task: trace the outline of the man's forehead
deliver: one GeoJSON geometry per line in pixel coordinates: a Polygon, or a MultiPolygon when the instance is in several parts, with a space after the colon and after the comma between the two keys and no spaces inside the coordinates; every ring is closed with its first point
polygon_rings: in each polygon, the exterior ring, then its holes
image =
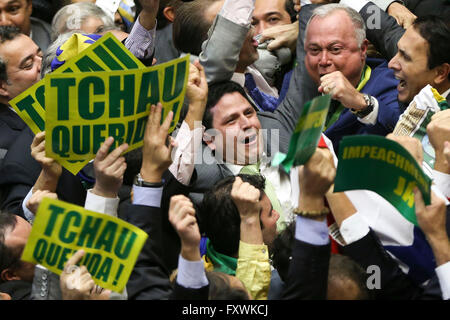
{"type": "Polygon", "coordinates": [[[0,0],[0,8],[5,7],[9,5],[16,4],[26,5],[28,2],[28,0],[0,0]]]}
{"type": "Polygon", "coordinates": [[[220,115],[220,117],[226,117],[235,113],[244,111],[249,108],[253,108],[246,98],[242,96],[242,94],[238,92],[234,92],[232,93],[228,93],[224,94],[214,107],[210,111],[215,115],[220,115]]]}
{"type": "Polygon", "coordinates": [[[264,0],[256,0],[255,2],[255,6],[254,15],[260,14],[265,14],[277,12],[284,13],[289,13],[286,11],[285,4],[286,0],[274,0],[270,1],[264,0]]]}
{"type": "Polygon", "coordinates": [[[410,26],[399,40],[397,45],[398,49],[403,51],[408,54],[411,54],[421,52],[427,54],[429,45],[428,43],[413,26],[410,26]]]}

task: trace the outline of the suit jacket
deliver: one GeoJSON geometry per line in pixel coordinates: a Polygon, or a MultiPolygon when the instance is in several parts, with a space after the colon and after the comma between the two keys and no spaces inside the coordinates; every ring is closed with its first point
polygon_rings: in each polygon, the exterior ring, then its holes
{"type": "Polygon", "coordinates": [[[398,93],[397,86],[399,81],[394,78],[394,74],[392,70],[388,68],[387,61],[381,59],[367,58],[365,63],[373,69],[369,80],[361,90],[361,93],[365,93],[369,94],[377,99],[379,107],[377,121],[374,125],[365,124],[359,121],[357,117],[349,109],[345,108],[336,122],[325,131],[325,135],[332,141],[335,152],[338,153],[340,141],[344,136],[358,134],[371,134],[385,136],[393,131],[398,120],[404,109],[400,107],[397,98],[398,93]]]}
{"type": "Polygon", "coordinates": [[[283,299],[294,300],[325,300],[327,296],[328,274],[329,262],[331,249],[329,244],[320,246],[314,245],[295,239],[292,251],[292,260],[291,260],[283,294],[283,299]]]}
{"type": "Polygon", "coordinates": [[[43,52],[45,52],[52,41],[51,40],[51,29],[50,25],[46,22],[37,18],[31,17],[30,16],[31,26],[31,37],[34,42],[40,47],[43,52]]]}
{"type": "MultiPolygon", "coordinates": [[[[21,216],[25,218],[22,208],[22,204],[23,200],[36,181],[41,171],[41,167],[37,161],[31,156],[30,147],[34,137],[33,133],[27,126],[21,133],[16,140],[11,146],[4,160],[0,169],[0,189],[2,193],[1,209],[21,216]]],[[[68,171],[64,169],[58,183],[56,191],[60,200],[70,202],[78,205],[83,206],[85,201],[86,192],[79,178],[73,175],[68,171]]]]}
{"type": "Polygon", "coordinates": [[[0,104],[0,165],[11,145],[12,145],[26,125],[20,117],[6,105],[0,104]]]}
{"type": "Polygon", "coordinates": [[[365,271],[370,266],[374,265],[380,267],[380,289],[372,290],[376,299],[391,300],[431,299],[438,300],[442,299],[442,295],[437,277],[435,274],[425,288],[418,285],[407,275],[400,269],[397,262],[386,252],[375,233],[371,230],[366,236],[351,244],[343,247],[343,252],[357,262],[365,271]]]}
{"type": "Polygon", "coordinates": [[[177,181],[170,173],[167,173],[165,186],[161,203],[161,208],[138,205],[126,204],[127,208],[125,214],[125,219],[130,223],[144,230],[149,236],[140,254],[127,284],[127,291],[129,299],[134,300],[189,299],[208,299],[209,285],[198,289],[193,289],[185,288],[177,284],[172,287],[169,278],[172,269],[177,267],[180,250],[179,238],[168,220],[168,210],[171,196],[178,194],[183,194],[187,195],[189,187],[184,186],[177,181]],[[166,263],[169,263],[170,269],[166,263]]]}

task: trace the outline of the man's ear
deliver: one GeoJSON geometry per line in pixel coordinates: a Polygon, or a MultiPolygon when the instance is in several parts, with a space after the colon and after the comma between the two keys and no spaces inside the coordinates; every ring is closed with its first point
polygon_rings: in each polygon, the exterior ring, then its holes
{"type": "Polygon", "coordinates": [[[362,42],[361,47],[361,51],[362,57],[364,60],[364,62],[367,56],[367,54],[369,43],[370,42],[366,39],[362,42]]]}
{"type": "Polygon", "coordinates": [[[173,22],[175,18],[175,8],[171,6],[167,7],[166,6],[163,10],[163,14],[164,16],[168,21],[173,22]]]}
{"type": "Polygon", "coordinates": [[[7,281],[17,280],[21,280],[19,276],[12,270],[9,268],[7,268],[2,271],[0,275],[1,280],[6,282],[7,281]]]}
{"type": "Polygon", "coordinates": [[[9,95],[8,87],[7,82],[6,80],[0,80],[0,99],[3,98],[3,97],[8,99],[9,95]]]}
{"type": "Polygon", "coordinates": [[[448,63],[444,63],[440,65],[436,67],[435,66],[436,71],[436,75],[434,79],[434,81],[438,86],[446,81],[449,81],[450,68],[450,64],[448,63]]]}

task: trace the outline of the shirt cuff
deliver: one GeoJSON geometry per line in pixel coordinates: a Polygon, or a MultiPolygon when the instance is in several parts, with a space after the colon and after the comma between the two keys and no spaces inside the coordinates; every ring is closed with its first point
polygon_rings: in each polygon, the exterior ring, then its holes
{"type": "Polygon", "coordinates": [[[358,116],[358,120],[362,123],[370,125],[375,125],[377,121],[379,110],[379,104],[376,98],[373,97],[374,105],[372,112],[363,118],[359,118],[358,116]]]}
{"type": "Polygon", "coordinates": [[[31,191],[34,189],[30,189],[30,190],[22,202],[22,209],[24,213],[25,218],[32,224],[34,220],[35,216],[34,215],[26,206],[26,204],[32,196],[33,192],[31,191]]]}
{"type": "Polygon", "coordinates": [[[340,232],[347,245],[348,245],[361,239],[368,234],[370,230],[369,226],[362,216],[357,212],[344,220],[341,225],[340,232]]]}
{"type": "Polygon", "coordinates": [[[183,287],[188,288],[197,289],[205,286],[209,284],[205,271],[204,264],[203,260],[195,261],[189,261],[185,259],[179,254],[178,266],[177,283],[183,287]]]}
{"type": "Polygon", "coordinates": [[[156,188],[148,187],[140,187],[133,184],[133,205],[141,205],[155,207],[161,207],[161,200],[163,191],[163,187],[156,188]]]}
{"type": "Polygon", "coordinates": [[[296,221],[295,239],[314,245],[325,245],[329,243],[329,236],[327,222],[325,218],[323,221],[318,221],[306,218],[301,216],[297,216],[296,221]]]}
{"type": "Polygon", "coordinates": [[[153,55],[155,45],[156,27],[156,23],[154,28],[150,30],[145,29],[140,23],[138,17],[129,35],[125,41],[125,46],[136,58],[141,59],[147,59],[153,55]]]}
{"type": "Polygon", "coordinates": [[[238,259],[243,259],[260,260],[269,259],[268,247],[264,244],[259,245],[246,243],[241,241],[239,243],[238,259]]]}
{"type": "Polygon", "coordinates": [[[362,0],[341,0],[340,3],[346,5],[351,8],[357,11],[358,12],[362,11],[360,10],[370,1],[362,0]]]}
{"type": "Polygon", "coordinates": [[[450,198],[450,174],[448,174],[435,170],[433,170],[433,178],[434,182],[437,187],[445,196],[445,197],[450,198]]]}
{"type": "Polygon", "coordinates": [[[174,158],[169,170],[176,179],[183,185],[189,185],[194,169],[195,163],[197,163],[196,158],[195,160],[196,155],[202,156],[200,151],[202,143],[204,128],[203,126],[194,128],[194,130],[190,130],[189,126],[184,120],[175,139],[178,145],[177,149],[176,149],[174,158]]]}
{"type": "Polygon", "coordinates": [[[448,262],[440,266],[435,269],[440,285],[442,293],[442,297],[445,301],[446,300],[450,299],[450,262],[448,262]]]}
{"type": "Polygon", "coordinates": [[[223,17],[235,23],[244,26],[250,25],[252,17],[255,3],[255,0],[242,0],[238,1],[232,0],[226,0],[219,14],[223,17]]]}
{"type": "Polygon", "coordinates": [[[114,198],[108,198],[94,194],[91,189],[89,189],[86,196],[86,199],[84,208],[88,210],[109,215],[110,216],[117,217],[117,213],[120,200],[118,197],[114,198]]]}

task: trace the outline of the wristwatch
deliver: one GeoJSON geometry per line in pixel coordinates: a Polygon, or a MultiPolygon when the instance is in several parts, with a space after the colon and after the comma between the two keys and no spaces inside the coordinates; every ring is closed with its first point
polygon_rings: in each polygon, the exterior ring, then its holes
{"type": "Polygon", "coordinates": [[[363,96],[366,103],[366,107],[360,110],[356,110],[352,108],[349,110],[358,117],[361,118],[363,118],[370,114],[373,111],[374,107],[374,98],[371,96],[367,94],[363,93],[363,96]]]}
{"type": "Polygon", "coordinates": [[[147,187],[156,188],[163,187],[164,183],[164,181],[158,182],[159,183],[154,183],[146,182],[141,176],[139,172],[135,177],[134,181],[134,185],[136,186],[143,187],[147,187]]]}

